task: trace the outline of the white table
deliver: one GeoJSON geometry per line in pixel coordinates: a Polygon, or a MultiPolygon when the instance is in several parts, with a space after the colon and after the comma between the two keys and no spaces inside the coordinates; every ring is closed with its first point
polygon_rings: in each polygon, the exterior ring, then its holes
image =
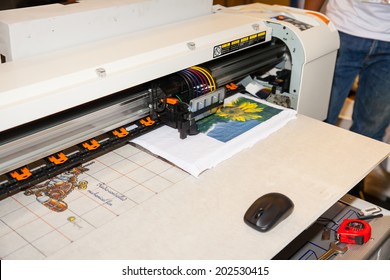
{"type": "Polygon", "coordinates": [[[378,164],[390,154],[390,146],[330,125],[299,115],[297,119],[290,122],[280,130],[250,149],[244,151],[214,168],[203,173],[199,178],[189,177],[163,192],[101,227],[84,238],[78,240],[50,257],[54,259],[269,259],[273,257],[362,179],[378,164]],[[295,205],[293,213],[270,232],[262,233],[247,226],[243,221],[243,216],[248,207],[260,196],[270,192],[281,192],[290,197],[295,205]]]}

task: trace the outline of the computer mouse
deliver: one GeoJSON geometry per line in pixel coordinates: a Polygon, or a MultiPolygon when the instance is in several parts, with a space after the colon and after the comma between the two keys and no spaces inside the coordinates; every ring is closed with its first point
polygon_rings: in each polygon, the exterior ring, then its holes
{"type": "Polygon", "coordinates": [[[275,192],[264,195],[260,197],[249,207],[244,216],[244,220],[246,224],[259,231],[264,232],[268,231],[274,227],[279,223],[286,218],[292,213],[294,206],[292,200],[283,194],[275,192]]]}

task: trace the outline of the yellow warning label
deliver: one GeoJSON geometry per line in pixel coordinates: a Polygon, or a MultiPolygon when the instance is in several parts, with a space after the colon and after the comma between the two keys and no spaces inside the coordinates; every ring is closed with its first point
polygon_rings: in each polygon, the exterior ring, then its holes
{"type": "Polygon", "coordinates": [[[215,58],[225,54],[249,47],[260,43],[264,42],[266,37],[266,31],[265,31],[258,33],[247,36],[237,39],[215,46],[213,50],[213,57],[215,58]]]}

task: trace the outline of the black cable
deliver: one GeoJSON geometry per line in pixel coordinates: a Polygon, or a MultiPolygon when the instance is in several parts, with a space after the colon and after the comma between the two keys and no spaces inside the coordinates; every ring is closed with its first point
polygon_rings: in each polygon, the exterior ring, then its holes
{"type": "Polygon", "coordinates": [[[195,85],[196,93],[196,97],[200,96],[201,94],[202,96],[202,91],[201,87],[202,83],[199,78],[200,77],[198,77],[192,72],[186,69],[185,69],[181,71],[185,73],[190,77],[192,77],[196,84],[195,85]]]}
{"type": "Polygon", "coordinates": [[[197,93],[195,96],[195,90],[197,87],[196,88],[197,81],[194,77],[189,74],[191,73],[189,73],[184,70],[180,71],[180,73],[182,73],[188,80],[191,85],[192,83],[192,88],[191,86],[192,92],[192,96],[191,94],[190,99],[193,99],[196,95],[197,97],[197,93]]]}
{"type": "Polygon", "coordinates": [[[317,220],[317,222],[331,222],[336,225],[338,225],[338,223],[332,219],[324,217],[319,217],[317,220]]]}
{"type": "MultiPolygon", "coordinates": [[[[177,75],[181,77],[186,85],[187,85],[188,92],[187,95],[187,99],[183,98],[185,97],[183,95],[182,101],[186,102],[187,103],[188,103],[190,99],[191,101],[191,91],[193,96],[193,88],[191,88],[190,83],[191,82],[187,80],[187,79],[182,73],[178,72],[177,75]]],[[[185,91],[183,90],[182,90],[183,92],[185,91]]]]}

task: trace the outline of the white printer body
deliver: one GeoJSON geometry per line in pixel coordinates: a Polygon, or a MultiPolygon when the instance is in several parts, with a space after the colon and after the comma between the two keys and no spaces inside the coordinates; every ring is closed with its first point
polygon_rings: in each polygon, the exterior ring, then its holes
{"type": "MultiPolygon", "coordinates": [[[[197,87],[207,90],[203,96],[193,100],[197,104],[218,101],[201,111],[212,111],[229,92],[225,85],[238,84],[247,77],[262,83],[271,82],[272,94],[288,101],[287,105],[299,113],[321,120],[326,118],[335,61],[339,43],[338,34],[333,25],[323,15],[283,6],[259,4],[253,4],[229,8],[212,5],[212,0],[116,0],[110,1],[84,0],[70,5],[57,4],[20,9],[0,11],[0,51],[2,62],[0,66],[0,184],[3,190],[2,197],[8,196],[37,182],[34,175],[37,171],[41,176],[55,165],[70,161],[71,153],[80,153],[84,146],[89,151],[97,151],[104,143],[117,140],[111,139],[112,133],[123,131],[119,138],[132,134],[135,123],[142,120],[143,126],[149,126],[148,121],[159,122],[159,115],[166,116],[161,123],[166,124],[167,115],[157,110],[162,103],[176,110],[178,105],[171,103],[172,97],[181,105],[180,93],[172,93],[171,81],[179,82],[180,71],[198,71],[191,81],[199,80],[197,87]]],[[[179,128],[183,123],[192,122],[197,114],[196,110],[191,109],[178,117],[172,114],[173,122],[169,124],[179,128]]],[[[186,83],[190,92],[189,80],[183,79],[180,86],[186,83]]]]}

